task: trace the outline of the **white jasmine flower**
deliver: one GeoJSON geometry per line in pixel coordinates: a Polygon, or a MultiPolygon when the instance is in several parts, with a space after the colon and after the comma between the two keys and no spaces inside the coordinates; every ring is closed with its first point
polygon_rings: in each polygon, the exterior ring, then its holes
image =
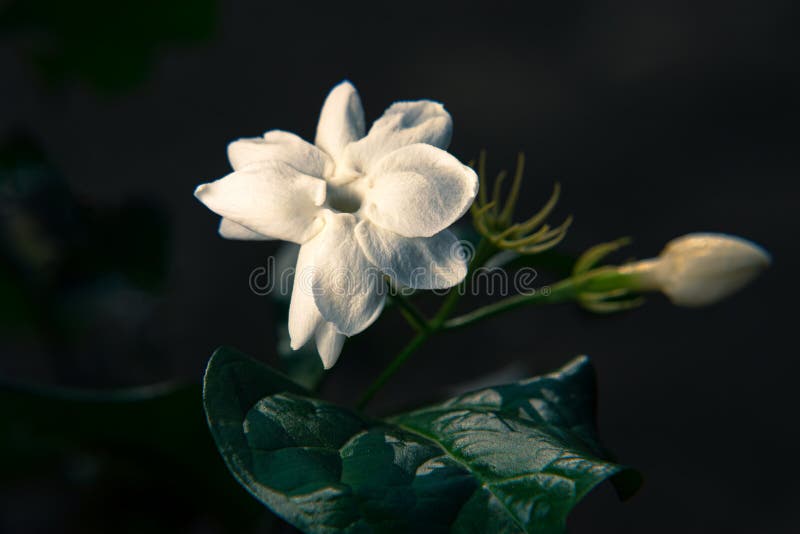
{"type": "Polygon", "coordinates": [[[638,290],[661,290],[676,305],[694,307],[715,303],[744,287],[771,263],[770,256],[762,247],[742,238],[722,234],[696,233],[683,236],[669,242],[657,258],[638,262],[622,267],[619,273],[633,275],[638,290]]]}
{"type": "Polygon", "coordinates": [[[345,338],[363,331],[379,316],[385,301],[383,273],[399,285],[421,289],[442,289],[458,284],[466,275],[466,263],[457,253],[458,239],[446,228],[462,216],[474,200],[478,186],[476,173],[445,151],[451,138],[452,120],[441,104],[429,101],[398,102],[390,106],[365,135],[364,113],[357,90],[347,81],[332,89],[321,110],[314,146],[289,132],[270,130],[261,137],[236,140],[228,146],[228,155],[234,172],[221,179],[198,187],[194,196],[223,218],[218,232],[228,239],[280,239],[300,244],[290,310],[289,327],[292,347],[296,350],[314,337],[325,368],[336,363],[345,338]]]}

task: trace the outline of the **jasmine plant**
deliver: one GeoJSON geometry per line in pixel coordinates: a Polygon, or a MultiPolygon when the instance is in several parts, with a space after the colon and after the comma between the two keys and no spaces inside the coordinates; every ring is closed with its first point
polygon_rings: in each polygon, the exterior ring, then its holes
{"type": "Polygon", "coordinates": [[[467,166],[447,151],[452,134],[452,119],[442,104],[426,100],[393,103],[367,132],[360,98],[353,85],[345,81],[333,88],[322,106],[314,145],[286,131],[270,130],[261,137],[238,139],[227,147],[233,173],[197,188],[194,195],[221,218],[219,232],[222,238],[250,241],[278,239],[299,245],[288,316],[290,347],[299,351],[313,339],[325,370],[334,366],[344,349],[344,340],[375,324],[389,298],[416,333],[362,395],[356,409],[332,405],[275,370],[229,348],[218,349],[207,366],[204,388],[205,412],[219,451],[234,477],[258,500],[301,530],[315,532],[561,532],[569,511],[595,485],[610,478],[623,498],[635,493],[641,480],[635,471],[616,462],[598,441],[594,419],[594,373],[587,357],[576,358],[554,374],[487,388],[402,414],[376,420],[362,412],[372,398],[429,338],[442,331],[459,329],[523,306],[573,301],[594,313],[612,313],[641,306],[643,292],[662,291],[678,306],[699,306],[714,303],[743,287],[771,262],[767,252],[743,238],[714,234],[691,234],[671,241],[657,258],[609,265],[605,258],[630,242],[627,238],[599,244],[582,253],[565,279],[453,316],[464,292],[456,287],[482,267],[501,258],[538,255],[562,243],[572,222],[571,216],[553,226],[548,220],[561,195],[559,184],[541,210],[517,222],[515,211],[525,173],[523,155],[506,192],[504,172],[490,181],[485,154],[467,166]],[[469,210],[480,239],[472,254],[465,254],[450,227],[469,210]],[[435,313],[427,317],[412,300],[416,290],[448,290],[435,313]]]}

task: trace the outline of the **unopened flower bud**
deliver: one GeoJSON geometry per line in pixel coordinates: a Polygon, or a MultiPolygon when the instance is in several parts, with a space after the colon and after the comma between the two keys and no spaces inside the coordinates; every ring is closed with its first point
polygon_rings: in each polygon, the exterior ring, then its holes
{"type": "Polygon", "coordinates": [[[687,234],[669,242],[657,258],[636,262],[620,268],[620,274],[631,276],[637,290],[660,290],[676,305],[694,307],[712,304],[732,294],[745,286],[770,264],[770,256],[762,247],[742,238],[722,234],[704,233],[687,234]]]}

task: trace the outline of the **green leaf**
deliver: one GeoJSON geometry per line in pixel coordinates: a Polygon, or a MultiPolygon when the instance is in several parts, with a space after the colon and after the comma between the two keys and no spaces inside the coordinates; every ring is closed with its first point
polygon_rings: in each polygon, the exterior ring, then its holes
{"type": "Polygon", "coordinates": [[[279,373],[231,349],[221,348],[211,358],[205,376],[204,402],[209,425],[218,447],[233,475],[251,494],[283,518],[306,532],[563,532],[568,512],[594,486],[612,476],[624,497],[638,489],[639,479],[635,472],[611,462],[595,437],[594,418],[595,378],[589,359],[580,357],[556,373],[512,384],[485,389],[384,421],[373,420],[351,410],[313,398],[279,373]]]}

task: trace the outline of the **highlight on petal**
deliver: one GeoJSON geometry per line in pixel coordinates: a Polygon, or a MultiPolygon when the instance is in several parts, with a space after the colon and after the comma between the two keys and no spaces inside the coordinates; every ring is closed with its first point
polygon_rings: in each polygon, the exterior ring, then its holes
{"type": "Polygon", "coordinates": [[[314,247],[307,244],[300,247],[295,270],[289,312],[288,328],[290,337],[290,345],[293,350],[297,350],[307,343],[320,325],[324,323],[323,319],[314,301],[312,282],[314,247]]]}
{"type": "Polygon", "coordinates": [[[317,349],[325,369],[331,369],[338,359],[343,347],[346,336],[338,332],[333,323],[323,321],[316,330],[315,335],[317,349]]]}
{"type": "Polygon", "coordinates": [[[195,196],[210,209],[221,216],[262,235],[298,243],[304,242],[319,232],[323,223],[317,216],[326,195],[326,185],[324,181],[304,174],[286,163],[273,161],[251,165],[214,182],[201,185],[195,190],[195,196]]]}
{"type": "Polygon", "coordinates": [[[272,240],[272,237],[263,235],[237,223],[229,219],[222,218],[219,227],[218,231],[221,236],[227,239],[236,240],[272,240]]]}
{"type": "Polygon", "coordinates": [[[315,146],[305,141],[295,134],[279,130],[267,131],[261,138],[244,138],[231,142],[228,146],[228,157],[234,170],[241,170],[250,164],[274,161],[279,161],[289,164],[305,174],[316,177],[322,177],[333,170],[333,163],[329,156],[315,146]]]}
{"type": "Polygon", "coordinates": [[[348,147],[346,153],[351,166],[369,172],[379,159],[402,147],[420,143],[427,144],[446,150],[452,137],[452,118],[441,103],[427,100],[394,102],[372,126],[366,137],[348,147]]]}
{"type": "Polygon", "coordinates": [[[355,237],[356,218],[350,214],[325,211],[325,227],[320,233],[306,244],[304,248],[309,247],[313,257],[311,266],[305,268],[307,272],[296,272],[296,277],[311,276],[314,300],[318,309],[325,320],[334,324],[339,332],[350,337],[362,331],[375,321],[382,311],[385,299],[385,285],[382,273],[369,262],[362,251],[355,237]]]}
{"type": "Polygon", "coordinates": [[[478,178],[474,171],[443,150],[424,144],[415,144],[397,150],[381,159],[367,177],[370,186],[365,195],[362,210],[372,222],[407,237],[429,237],[448,227],[463,215],[473,202],[478,189],[478,178]]]}
{"type": "Polygon", "coordinates": [[[356,227],[356,236],[367,258],[377,267],[399,285],[417,289],[445,289],[456,285],[463,280],[467,273],[467,263],[459,239],[451,232],[445,229],[431,237],[405,237],[366,221],[361,221],[356,227]]]}
{"type": "Polygon", "coordinates": [[[333,88],[326,99],[321,111],[316,134],[315,144],[336,160],[340,157],[346,146],[364,136],[365,130],[365,124],[364,113],[360,98],[356,89],[349,81],[344,81],[333,88]]]}

